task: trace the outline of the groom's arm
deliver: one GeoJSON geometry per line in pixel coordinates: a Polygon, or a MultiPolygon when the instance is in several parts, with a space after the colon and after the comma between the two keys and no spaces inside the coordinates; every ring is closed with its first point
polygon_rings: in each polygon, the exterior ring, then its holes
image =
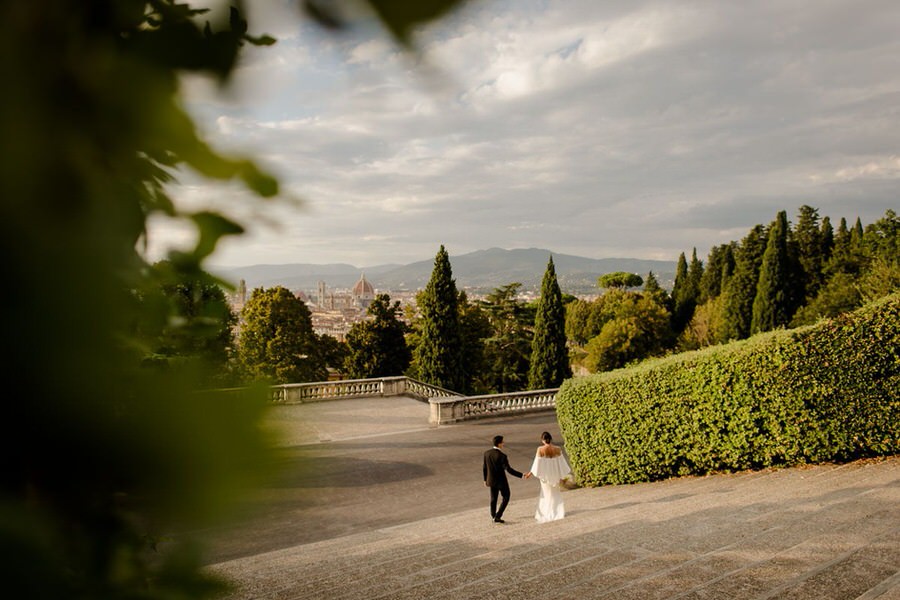
{"type": "Polygon", "coordinates": [[[512,475],[519,478],[523,478],[523,474],[520,472],[512,468],[507,459],[504,455],[504,466],[506,471],[512,475]]]}

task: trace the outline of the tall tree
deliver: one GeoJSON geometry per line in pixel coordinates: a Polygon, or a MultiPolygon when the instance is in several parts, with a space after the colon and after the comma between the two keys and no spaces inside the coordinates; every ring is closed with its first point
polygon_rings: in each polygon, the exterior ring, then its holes
{"type": "Polygon", "coordinates": [[[900,218],[894,210],[888,209],[883,217],[866,227],[863,237],[863,244],[866,254],[874,258],[881,258],[890,263],[900,261],[900,218]]]}
{"type": "Polygon", "coordinates": [[[284,287],[276,286],[272,288],[255,288],[242,311],[243,322],[239,338],[239,360],[248,377],[255,380],[269,380],[277,384],[322,381],[328,377],[324,359],[317,347],[317,337],[312,327],[311,314],[305,303],[284,287]]]}
{"type": "Polygon", "coordinates": [[[736,242],[731,242],[731,243],[724,245],[721,261],[721,278],[719,291],[720,295],[724,292],[734,272],[736,264],[735,259],[735,250],[737,246],[736,242]]]}
{"type": "Polygon", "coordinates": [[[861,224],[857,218],[858,227],[848,228],[846,219],[842,217],[834,237],[834,245],[830,259],[825,268],[826,276],[831,277],[838,273],[845,273],[856,277],[864,267],[865,260],[862,236],[859,232],[861,224]]]}
{"type": "Polygon", "coordinates": [[[537,305],[534,326],[528,383],[529,389],[541,389],[558,387],[565,379],[571,377],[572,373],[570,368],[565,329],[565,309],[552,257],[550,257],[542,282],[540,298],[537,305]]]}
{"type": "Polygon", "coordinates": [[[673,309],[672,317],[673,327],[677,332],[685,325],[688,319],[685,315],[686,311],[686,299],[690,296],[688,274],[688,264],[684,252],[681,252],[677,261],[676,270],[672,291],[673,309]]]}
{"type": "Polygon", "coordinates": [[[802,293],[798,294],[802,300],[814,298],[823,282],[823,273],[822,269],[823,257],[823,247],[822,232],[819,222],[818,210],[807,205],[802,205],[799,210],[797,222],[792,233],[792,241],[796,244],[797,260],[799,264],[799,281],[802,285],[802,293]]]}
{"type": "Polygon", "coordinates": [[[702,261],[698,257],[696,247],[692,251],[692,257],[688,267],[688,279],[695,304],[698,301],[700,292],[700,283],[702,279],[704,271],[704,266],[702,261]]]}
{"type": "Polygon", "coordinates": [[[860,217],[857,217],[854,225],[850,232],[850,240],[851,246],[857,247],[861,245],[864,233],[864,229],[860,217]]]}
{"type": "Polygon", "coordinates": [[[395,376],[402,375],[410,365],[412,355],[405,338],[406,326],[399,318],[401,310],[399,300],[391,304],[389,294],[378,294],[366,310],[370,318],[353,324],[346,337],[346,342],[349,352],[345,362],[345,369],[348,376],[355,379],[395,376]]]}
{"type": "Polygon", "coordinates": [[[485,355],[490,369],[485,384],[492,392],[499,393],[521,391],[527,387],[531,349],[531,331],[534,321],[534,312],[517,297],[522,283],[511,283],[496,289],[486,296],[483,307],[488,315],[492,331],[491,337],[485,340],[485,355]]]}
{"type": "Polygon", "coordinates": [[[721,294],[723,279],[729,277],[734,266],[731,244],[723,244],[712,247],[708,256],[707,263],[700,279],[698,303],[703,303],[710,299],[716,298],[721,294]]]}
{"type": "Polygon", "coordinates": [[[826,275],[825,269],[827,264],[831,257],[834,246],[834,232],[830,217],[824,216],[821,223],[820,237],[821,245],[820,253],[821,255],[821,266],[823,270],[823,281],[826,275]]]}
{"type": "Polygon", "coordinates": [[[700,292],[700,285],[703,273],[703,264],[697,257],[696,249],[694,247],[689,266],[683,253],[680,255],[676,270],[676,277],[672,294],[674,302],[673,321],[673,327],[677,334],[685,327],[690,320],[697,304],[700,292]]]}
{"type": "Polygon", "coordinates": [[[462,355],[462,340],[459,321],[458,294],[448,254],[442,244],[435,258],[431,277],[418,302],[420,317],[419,342],[414,352],[417,375],[427,383],[455,391],[462,391],[466,386],[462,355]]]}
{"type": "Polygon", "coordinates": [[[478,303],[469,301],[465,291],[460,291],[458,304],[462,345],[462,364],[464,375],[464,387],[458,391],[468,395],[487,393],[491,391],[484,386],[484,381],[490,369],[485,356],[485,340],[492,335],[490,322],[486,313],[478,303]]]}
{"type": "Polygon", "coordinates": [[[766,231],[762,225],[755,225],[735,250],[735,264],[734,273],[726,287],[721,331],[722,341],[747,338],[751,333],[752,311],[762,259],[766,246],[766,231]]]}
{"type": "Polygon", "coordinates": [[[649,271],[644,283],[643,291],[644,293],[654,295],[664,291],[660,285],[658,279],[655,274],[651,271],[649,271]]]}
{"type": "Polygon", "coordinates": [[[788,252],[788,224],[786,212],[781,210],[769,229],[766,249],[763,255],[756,294],[753,303],[751,329],[752,333],[767,331],[788,324],[793,314],[793,292],[791,288],[791,277],[790,258],[788,252]]]}

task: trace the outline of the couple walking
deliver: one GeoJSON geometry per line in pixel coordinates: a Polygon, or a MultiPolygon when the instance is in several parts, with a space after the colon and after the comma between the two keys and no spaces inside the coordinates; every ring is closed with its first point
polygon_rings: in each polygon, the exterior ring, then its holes
{"type": "Polygon", "coordinates": [[[483,471],[485,486],[490,487],[490,512],[494,523],[504,523],[502,516],[510,500],[510,490],[506,472],[516,477],[527,479],[537,477],[541,483],[540,493],[534,518],[540,523],[561,519],[566,515],[560,489],[560,482],[570,474],[571,470],[559,447],[552,443],[552,436],[548,431],[541,434],[541,444],[538,448],[530,471],[524,474],[512,468],[503,450],[504,436],[498,435],[493,438],[493,448],[484,453],[483,471]],[[498,496],[501,501],[497,507],[498,496]]]}

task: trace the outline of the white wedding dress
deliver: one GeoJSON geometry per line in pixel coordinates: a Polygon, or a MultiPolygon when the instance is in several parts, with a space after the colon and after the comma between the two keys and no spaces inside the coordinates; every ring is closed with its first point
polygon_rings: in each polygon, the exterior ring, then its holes
{"type": "Polygon", "coordinates": [[[536,456],[531,469],[533,476],[539,479],[541,487],[535,518],[540,524],[564,518],[565,510],[560,488],[560,481],[566,478],[571,473],[571,469],[563,455],[551,458],[536,456]]]}

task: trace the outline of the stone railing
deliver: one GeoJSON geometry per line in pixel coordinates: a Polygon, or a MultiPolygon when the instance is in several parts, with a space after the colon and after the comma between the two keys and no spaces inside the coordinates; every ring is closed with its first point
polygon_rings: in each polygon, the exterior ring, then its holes
{"type": "Polygon", "coordinates": [[[455,392],[402,376],[393,377],[277,385],[271,388],[271,401],[276,404],[296,404],[344,399],[406,396],[430,403],[429,423],[433,426],[480,418],[554,410],[558,388],[478,396],[463,396],[455,392]]]}
{"type": "Polygon", "coordinates": [[[461,397],[458,393],[402,376],[381,378],[290,384],[272,386],[271,401],[278,404],[288,404],[368,397],[410,396],[426,402],[433,398],[461,397]]]}
{"type": "Polygon", "coordinates": [[[429,422],[433,425],[438,425],[487,417],[551,410],[555,410],[558,388],[490,395],[448,398],[430,398],[429,403],[431,408],[429,422]]]}

